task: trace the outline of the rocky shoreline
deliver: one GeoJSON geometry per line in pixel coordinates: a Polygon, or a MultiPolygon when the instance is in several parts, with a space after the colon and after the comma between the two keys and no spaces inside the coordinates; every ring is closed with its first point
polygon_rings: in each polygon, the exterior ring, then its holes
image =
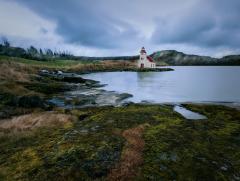
{"type": "Polygon", "coordinates": [[[87,70],[74,72],[49,69],[43,69],[39,70],[37,74],[31,75],[30,81],[22,82],[14,82],[10,84],[16,85],[22,87],[21,89],[27,89],[27,94],[18,94],[12,93],[8,91],[0,91],[0,119],[9,118],[15,116],[24,114],[29,113],[36,109],[45,110],[51,110],[57,107],[62,108],[72,109],[77,108],[92,107],[101,106],[119,106],[124,105],[128,103],[127,99],[133,96],[127,93],[120,93],[113,91],[107,91],[103,89],[104,85],[97,81],[82,78],[81,75],[83,74],[95,72],[120,71],[136,71],[140,72],[153,71],[157,72],[162,71],[171,71],[174,69],[168,68],[144,69],[129,68],[125,68],[119,69],[118,67],[115,71],[115,69],[87,70]]]}
{"type": "Polygon", "coordinates": [[[88,70],[77,72],[80,74],[92,73],[101,72],[159,72],[170,71],[174,71],[174,69],[166,67],[164,68],[158,68],[160,67],[154,68],[143,68],[141,69],[137,68],[133,68],[128,67],[124,68],[119,68],[113,69],[115,68],[107,69],[103,69],[99,71],[100,70],[88,70]]]}
{"type": "Polygon", "coordinates": [[[123,104],[126,99],[132,97],[132,95],[127,93],[118,93],[114,91],[108,91],[99,88],[106,86],[97,81],[82,78],[79,74],[73,73],[64,73],[61,71],[54,72],[44,71],[40,71],[40,76],[49,78],[57,81],[64,82],[66,86],[70,89],[62,93],[56,94],[51,97],[47,102],[55,106],[65,108],[79,108],[95,106],[118,106],[123,104]]]}
{"type": "MultiPolygon", "coordinates": [[[[1,108],[0,114],[0,118],[8,118],[17,115],[22,115],[22,109],[24,113],[32,112],[32,109],[37,109],[50,110],[56,107],[67,109],[72,109],[89,107],[110,106],[120,106],[125,105],[133,103],[127,100],[133,96],[133,95],[126,93],[120,93],[113,91],[109,91],[102,89],[105,85],[96,80],[85,79],[81,77],[82,71],[80,74],[71,72],[64,72],[59,70],[55,71],[45,70],[40,70],[34,81],[30,83],[25,83],[24,86],[31,90],[37,91],[44,96],[33,95],[29,95],[17,96],[10,94],[5,93],[0,95],[0,100],[3,105],[6,105],[1,108]]],[[[223,105],[235,108],[240,109],[240,106],[232,103],[181,103],[181,105],[194,104],[208,104],[223,105]]],[[[155,103],[148,102],[144,102],[144,101],[139,104],[148,105],[155,105],[155,103]]],[[[170,105],[175,106],[177,103],[166,103],[166,105],[170,105]]],[[[163,71],[163,69],[151,69],[157,71],[163,71]]],[[[141,69],[138,71],[146,71],[146,69],[141,69]]],[[[134,70],[129,69],[130,72],[134,70]]]]}

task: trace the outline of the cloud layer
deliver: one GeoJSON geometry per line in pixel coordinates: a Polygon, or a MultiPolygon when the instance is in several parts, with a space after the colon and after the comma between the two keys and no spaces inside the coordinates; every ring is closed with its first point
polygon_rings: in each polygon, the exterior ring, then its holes
{"type": "Polygon", "coordinates": [[[0,0],[0,35],[10,36],[12,41],[25,44],[34,43],[41,47],[47,47],[61,49],[67,48],[75,54],[92,56],[101,55],[105,56],[110,55],[121,55],[136,54],[141,46],[145,45],[150,52],[163,49],[175,49],[189,53],[202,54],[215,56],[219,56],[230,53],[240,53],[240,25],[238,22],[240,18],[240,0],[187,0],[183,1],[175,0],[120,0],[86,0],[70,0],[66,1],[62,0],[7,0],[0,0]]]}
{"type": "Polygon", "coordinates": [[[227,1],[219,0],[214,0],[210,1],[200,1],[193,5],[193,7],[187,11],[183,12],[179,15],[171,18],[171,21],[169,21],[160,17],[157,21],[157,27],[151,39],[156,43],[185,43],[209,48],[213,47],[219,47],[236,48],[240,47],[240,25],[238,22],[240,17],[240,13],[239,9],[240,5],[240,1],[236,0],[227,1]]]}

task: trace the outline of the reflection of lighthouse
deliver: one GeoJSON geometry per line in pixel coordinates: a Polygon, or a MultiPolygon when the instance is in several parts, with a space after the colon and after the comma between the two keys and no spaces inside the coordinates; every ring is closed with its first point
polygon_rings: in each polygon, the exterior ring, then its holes
{"type": "Polygon", "coordinates": [[[140,55],[138,63],[138,68],[155,68],[156,65],[155,64],[153,59],[149,56],[148,57],[146,51],[144,47],[143,46],[140,52],[140,55]]]}
{"type": "Polygon", "coordinates": [[[152,77],[153,76],[152,73],[154,72],[137,72],[137,79],[141,81],[147,80],[149,78],[147,77],[152,77]]]}

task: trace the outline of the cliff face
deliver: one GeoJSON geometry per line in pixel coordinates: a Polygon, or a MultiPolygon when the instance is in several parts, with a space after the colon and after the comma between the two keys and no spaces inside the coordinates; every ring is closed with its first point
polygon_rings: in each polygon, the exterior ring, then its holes
{"type": "Polygon", "coordinates": [[[222,58],[214,58],[207,56],[189,55],[173,50],[166,50],[162,51],[158,51],[150,55],[156,61],[157,65],[240,65],[240,55],[234,55],[226,56],[222,58]]]}

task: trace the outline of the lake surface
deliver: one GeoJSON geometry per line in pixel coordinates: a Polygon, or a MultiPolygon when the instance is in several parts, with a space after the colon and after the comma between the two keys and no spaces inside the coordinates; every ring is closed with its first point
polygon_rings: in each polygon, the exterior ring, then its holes
{"type": "Polygon", "coordinates": [[[103,84],[108,84],[103,88],[110,91],[116,91],[122,93],[129,93],[134,96],[128,100],[135,102],[147,101],[155,103],[169,103],[196,102],[231,102],[240,103],[240,66],[178,66],[176,67],[170,67],[176,70],[175,71],[161,72],[108,72],[94,73],[83,75],[84,78],[86,78],[100,81],[103,84]]]}

